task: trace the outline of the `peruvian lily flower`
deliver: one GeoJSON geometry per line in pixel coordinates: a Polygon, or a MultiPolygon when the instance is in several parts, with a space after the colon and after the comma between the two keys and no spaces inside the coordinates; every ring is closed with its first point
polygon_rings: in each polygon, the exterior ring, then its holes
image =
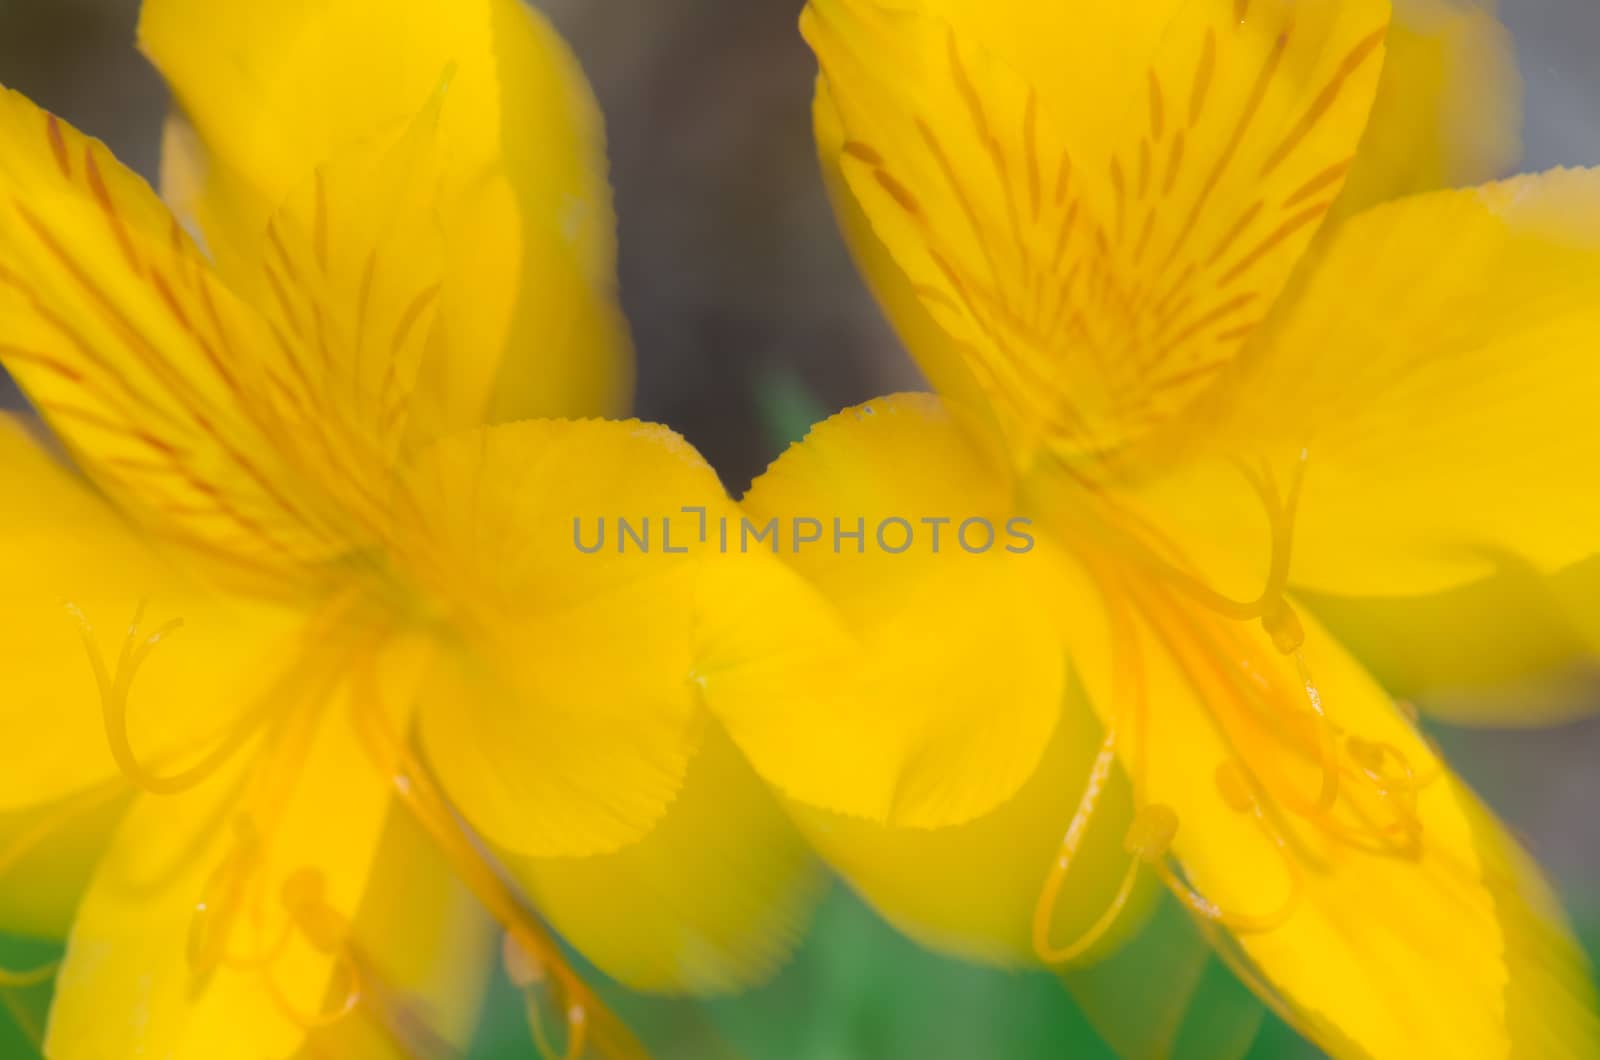
{"type": "MultiPolygon", "coordinates": [[[[69,931],[43,1050],[57,1060],[134,1056],[434,1055],[468,1033],[497,933],[545,1050],[636,1057],[641,1049],[562,961],[546,921],[611,975],[641,989],[711,991],[744,984],[781,958],[807,887],[808,857],[772,799],[704,716],[692,679],[690,617],[699,551],[583,555],[573,548],[572,520],[726,504],[714,474],[681,438],[640,422],[538,418],[611,413],[628,400],[629,344],[614,302],[612,220],[597,111],[575,64],[551,29],[516,0],[354,0],[309,6],[150,0],[140,38],[177,97],[163,164],[174,213],[101,146],[12,92],[0,96],[0,357],[51,429],[55,453],[15,418],[0,424],[6,692],[0,706],[0,913],[8,930],[69,931]]],[[[682,514],[674,536],[691,544],[697,516],[682,514]]],[[[41,979],[13,969],[0,989],[41,979]]]]}
{"type": "Polygon", "coordinates": [[[1010,0],[811,0],[801,24],[821,66],[815,113],[824,169],[858,261],[938,395],[896,395],[841,413],[777,460],[745,498],[751,519],[795,527],[787,572],[741,582],[762,603],[711,637],[708,700],[823,853],[889,918],[927,943],[993,962],[1073,965],[1106,956],[1166,892],[1260,997],[1333,1056],[1590,1056],[1600,1049],[1588,976],[1534,867],[1449,769],[1409,715],[1318,620],[1314,599],[1422,596],[1483,579],[1504,556],[1548,575],[1600,551],[1600,509],[1584,485],[1600,457],[1592,351],[1600,334],[1600,172],[1564,171],[1371,205],[1378,197],[1491,173],[1510,156],[1492,19],[1459,6],[1407,5],[1413,21],[1393,27],[1385,0],[1152,0],[1115,4],[1010,0]]]}

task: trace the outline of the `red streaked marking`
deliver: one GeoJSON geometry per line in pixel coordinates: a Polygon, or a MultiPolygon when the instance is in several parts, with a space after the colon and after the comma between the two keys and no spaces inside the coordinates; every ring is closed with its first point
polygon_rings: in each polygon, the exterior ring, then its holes
{"type": "Polygon", "coordinates": [[[73,178],[73,173],[70,154],[59,119],[53,114],[46,113],[46,131],[53,155],[63,175],[69,180],[73,178]]]}

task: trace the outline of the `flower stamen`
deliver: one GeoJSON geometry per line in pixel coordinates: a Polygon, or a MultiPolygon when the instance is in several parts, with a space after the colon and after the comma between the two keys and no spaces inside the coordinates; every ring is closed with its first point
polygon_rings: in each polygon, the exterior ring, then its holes
{"type": "Polygon", "coordinates": [[[1217,770],[1216,781],[1224,802],[1235,812],[1252,814],[1262,832],[1282,855],[1289,881],[1289,893],[1278,908],[1263,914],[1242,913],[1223,910],[1214,902],[1195,891],[1163,860],[1156,867],[1164,882],[1183,905],[1200,918],[1224,927],[1234,934],[1263,933],[1279,927],[1287,921],[1300,901],[1304,888],[1302,870],[1283,836],[1267,817],[1244,775],[1233,762],[1224,762],[1217,770]]]}
{"type": "Polygon", "coordinates": [[[514,937],[508,933],[503,937],[502,962],[509,980],[522,994],[530,1034],[540,1055],[545,1060],[576,1060],[585,1053],[587,1032],[587,1011],[581,1001],[570,1000],[562,1007],[559,999],[552,997],[557,1009],[564,1009],[565,1029],[565,1049],[558,1050],[553,1046],[546,1030],[546,1018],[543,1011],[547,1003],[544,994],[553,993],[554,986],[542,963],[534,959],[519,945],[514,937]]]}
{"type": "Polygon", "coordinates": [[[18,971],[0,967],[0,990],[26,989],[44,984],[52,980],[60,968],[60,961],[52,961],[30,969],[18,971]]]}
{"type": "Polygon", "coordinates": [[[425,768],[419,764],[401,739],[391,733],[381,699],[371,657],[356,672],[352,704],[354,725],[375,767],[390,781],[395,795],[430,836],[463,881],[521,950],[558,980],[562,996],[568,999],[569,1021],[574,1009],[581,1010],[585,1041],[592,1042],[600,1054],[618,1060],[648,1060],[649,1054],[623,1023],[611,1013],[563,959],[554,939],[529,911],[464,828],[425,768]]]}
{"type": "MultiPolygon", "coordinates": [[[[207,878],[189,924],[186,957],[190,971],[197,978],[204,977],[228,960],[227,944],[244,902],[249,884],[261,862],[261,837],[250,817],[242,814],[234,820],[233,846],[207,878]]],[[[253,959],[246,958],[243,963],[252,965],[253,959]]]]}
{"type": "Polygon", "coordinates": [[[151,794],[172,795],[191,790],[216,774],[253,733],[254,725],[242,722],[228,733],[217,746],[195,765],[173,776],[159,776],[145,767],[132,747],[128,726],[128,699],[136,673],[154,649],[166,638],[182,626],[182,619],[174,619],[145,634],[140,630],[147,604],[141,602],[128,628],[114,671],[109,670],[93,635],[95,630],[77,604],[68,603],[67,610],[79,622],[81,636],[101,699],[103,724],[111,752],[119,769],[131,783],[151,794]]]}
{"type": "Polygon", "coordinates": [[[1051,941],[1052,928],[1060,896],[1079,848],[1091,822],[1110,777],[1115,758],[1117,732],[1114,727],[1108,730],[1091,767],[1085,787],[1035,904],[1032,923],[1032,943],[1035,954],[1046,964],[1064,964],[1080,956],[1091,948],[1111,929],[1131,894],[1137,874],[1138,860],[1132,862],[1110,906],[1087,932],[1069,945],[1057,948],[1051,941]]]}
{"type": "Polygon", "coordinates": [[[363,998],[362,975],[353,953],[345,941],[349,928],[348,922],[326,901],[324,877],[317,869],[303,866],[285,878],[281,891],[282,907],[302,938],[317,952],[335,959],[347,982],[345,994],[341,1002],[330,1011],[312,1014],[300,1013],[289,1000],[267,970],[262,968],[262,977],[277,1006],[293,1022],[307,1030],[323,1029],[340,1022],[356,1010],[363,998]]]}

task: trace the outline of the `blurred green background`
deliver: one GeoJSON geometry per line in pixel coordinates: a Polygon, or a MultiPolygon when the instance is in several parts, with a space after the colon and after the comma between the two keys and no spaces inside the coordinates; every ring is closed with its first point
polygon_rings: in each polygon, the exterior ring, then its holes
{"type": "MultiPolygon", "coordinates": [[[[813,63],[795,31],[799,0],[547,0],[543,5],[578,51],[607,115],[620,224],[622,293],[639,354],[639,414],[687,434],[737,492],[816,417],[919,381],[847,261],[817,176],[808,124],[813,63]]],[[[803,949],[777,981],[742,998],[699,1005],[609,994],[664,1058],[770,1060],[1016,1060],[1112,1057],[1065,991],[1048,975],[1013,975],[941,960],[897,936],[839,885],[833,886],[803,949]]],[[[165,97],[159,80],[132,48],[136,0],[0,0],[0,83],[17,88],[106,142],[129,164],[153,174],[165,97]]],[[[1592,956],[1600,950],[1600,721],[1530,732],[1435,730],[1463,774],[1526,842],[1555,879],[1592,956]]],[[[1600,34],[1600,5],[1593,0],[1502,0],[1501,12],[1517,41],[1527,91],[1526,168],[1600,163],[1600,67],[1592,59],[1600,34]]],[[[517,999],[502,981],[487,1010],[473,1057],[532,1056],[517,999]]],[[[1319,1055],[1267,1016],[1249,1055],[1255,1059],[1319,1055]]],[[[1236,1011],[1238,990],[1213,968],[1201,984],[1196,1010],[1236,1011]]],[[[20,966],[51,955],[50,947],[0,938],[0,965],[20,966]]],[[[30,1056],[27,1042],[0,1016],[0,1058],[30,1056]]],[[[1226,1033],[1197,1025],[1187,1039],[1221,1051],[1226,1033]]],[[[20,403],[15,391],[0,378],[0,406],[20,403]]],[[[1584,678],[1576,694],[1600,695],[1600,682],[1584,678]]]]}

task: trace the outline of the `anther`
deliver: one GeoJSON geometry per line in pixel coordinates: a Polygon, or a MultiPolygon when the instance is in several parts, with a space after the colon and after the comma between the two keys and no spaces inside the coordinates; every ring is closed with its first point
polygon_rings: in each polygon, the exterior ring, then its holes
{"type": "Polygon", "coordinates": [[[543,965],[534,960],[509,932],[502,937],[502,962],[508,978],[513,985],[520,989],[525,989],[541,984],[546,977],[543,965]]]}
{"type": "Polygon", "coordinates": [[[234,822],[234,845],[206,880],[190,920],[186,949],[187,962],[192,973],[198,976],[206,975],[226,960],[226,946],[248,879],[260,860],[259,833],[249,815],[240,815],[234,822]]]}
{"type": "Polygon", "coordinates": [[[306,940],[318,951],[330,955],[338,952],[343,945],[347,927],[345,919],[326,900],[325,879],[320,871],[309,867],[301,867],[284,879],[281,891],[282,904],[306,940]]]}
{"type": "MultiPolygon", "coordinates": [[[[1282,855],[1289,883],[1289,893],[1278,909],[1266,914],[1246,914],[1224,911],[1214,902],[1194,890],[1163,860],[1156,868],[1174,896],[1194,914],[1238,933],[1264,932],[1279,926],[1286,921],[1299,901],[1303,888],[1300,868],[1282,836],[1267,818],[1241,770],[1233,762],[1223,762],[1215,772],[1215,781],[1225,803],[1235,812],[1252,814],[1262,832],[1282,855]]],[[[1176,818],[1173,814],[1172,828],[1176,829],[1176,818]]]]}
{"type": "Polygon", "coordinates": [[[1166,857],[1175,839],[1180,820],[1172,808],[1164,804],[1148,804],[1138,810],[1124,837],[1124,848],[1131,856],[1148,864],[1157,865],[1166,857]]]}
{"type": "Polygon", "coordinates": [[[1305,643],[1305,632],[1296,612],[1287,601],[1280,599],[1270,611],[1263,615],[1261,622],[1263,629],[1271,639],[1275,647],[1281,654],[1290,655],[1300,650],[1305,643]]]}
{"type": "Polygon", "coordinates": [[[1365,772],[1371,775],[1380,773],[1384,760],[1384,752],[1381,746],[1351,733],[1346,740],[1346,748],[1352,760],[1365,772]]]}
{"type": "Polygon", "coordinates": [[[543,993],[552,993],[552,983],[542,963],[533,958],[509,932],[503,937],[502,962],[509,980],[522,993],[529,1030],[539,1054],[547,1060],[576,1060],[585,1053],[587,1036],[587,1011],[581,1002],[569,999],[564,1006],[565,1034],[565,1049],[557,1050],[552,1044],[545,1026],[543,993]]]}

